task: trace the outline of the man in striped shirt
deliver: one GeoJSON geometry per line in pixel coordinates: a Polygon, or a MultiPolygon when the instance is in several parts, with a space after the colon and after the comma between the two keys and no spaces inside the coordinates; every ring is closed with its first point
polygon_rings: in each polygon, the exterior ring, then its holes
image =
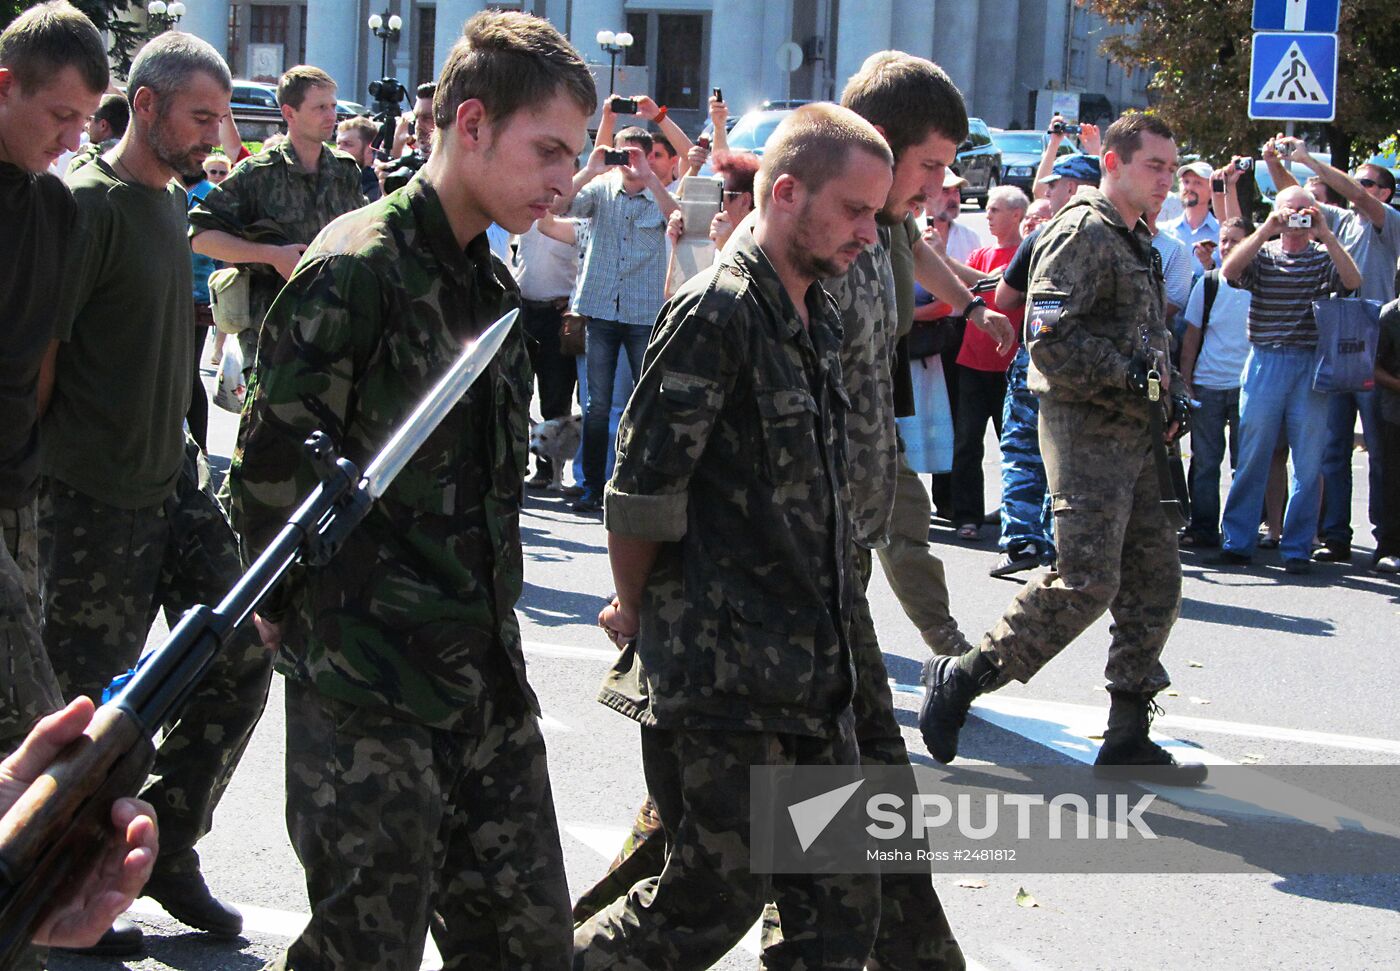
{"type": "Polygon", "coordinates": [[[1357,290],[1363,281],[1356,264],[1329,227],[1311,194],[1296,185],[1279,192],[1269,218],[1228,256],[1221,270],[1230,284],[1253,294],[1247,322],[1251,351],[1246,363],[1241,400],[1239,461],[1226,503],[1223,522],[1224,546],[1214,563],[1229,566],[1247,565],[1252,560],[1271,458],[1281,431],[1285,432],[1294,464],[1280,550],[1288,573],[1308,573],[1318,518],[1319,475],[1326,441],[1327,397],[1311,388],[1318,334],[1311,302],[1335,292],[1357,290]]]}

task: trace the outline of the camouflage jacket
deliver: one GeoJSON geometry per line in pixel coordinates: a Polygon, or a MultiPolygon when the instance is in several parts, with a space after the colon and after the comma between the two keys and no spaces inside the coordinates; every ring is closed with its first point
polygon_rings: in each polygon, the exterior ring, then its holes
{"type": "Polygon", "coordinates": [[[610,532],[663,543],[645,589],[639,636],[623,653],[603,687],[602,702],[647,724],[667,728],[748,730],[828,736],[851,700],[854,680],[847,633],[852,594],[844,424],[849,403],[841,383],[838,319],[827,295],[816,284],[807,292],[808,328],[804,327],[773,268],[750,233],[719,264],[689,281],[663,309],[620,428],[616,471],[605,492],[606,524],[610,532]]]}
{"type": "MultiPolygon", "coordinates": [[[[279,670],[333,697],[448,730],[478,731],[479,700],[515,685],[533,707],[514,608],[523,584],[519,517],[532,375],[518,327],[485,373],[421,448],[328,566],[291,577],[266,600],[260,612],[286,626],[279,670]]],[[[408,186],[332,223],[317,239],[268,313],[280,338],[270,347],[244,413],[230,475],[231,516],[249,559],[261,551],[318,479],[301,448],[313,430],[326,430],[346,457],[363,467],[456,358],[465,342],[519,301],[510,273],[492,257],[484,234],[458,247],[436,192],[420,173],[408,186]]]]}
{"type": "Polygon", "coordinates": [[[896,361],[898,312],[891,258],[891,229],[881,226],[878,241],[862,252],[845,275],[822,282],[838,306],[844,336],[841,348],[842,379],[852,407],[847,419],[847,447],[850,465],[853,537],[860,546],[875,550],[886,545],[894,498],[898,453],[895,419],[893,371],[896,361]]]}
{"type": "MultiPolygon", "coordinates": [[[[295,243],[310,244],[319,232],[335,218],[367,204],[362,190],[360,166],[350,156],[324,144],[316,174],[303,171],[289,139],[274,148],[250,157],[235,165],[227,178],[211,190],[189,214],[191,238],[206,230],[218,230],[253,241],[281,245],[295,243]]],[[[252,274],[248,309],[255,320],[261,320],[286,281],[269,264],[250,264],[247,268],[252,274]]],[[[268,334],[268,339],[259,338],[259,348],[269,346],[276,337],[268,334]]]]}
{"type": "MultiPolygon", "coordinates": [[[[1034,248],[1025,326],[1030,362],[1027,386],[1038,395],[1066,401],[1091,402],[1128,417],[1146,422],[1149,401],[1127,390],[1126,377],[1130,360],[1145,336],[1165,361],[1171,339],[1165,321],[1162,271],[1144,221],[1129,229],[1113,204],[1098,190],[1084,190],[1043,226],[1034,248]]],[[[1172,375],[1173,383],[1180,388],[1179,375],[1172,375]]]]}

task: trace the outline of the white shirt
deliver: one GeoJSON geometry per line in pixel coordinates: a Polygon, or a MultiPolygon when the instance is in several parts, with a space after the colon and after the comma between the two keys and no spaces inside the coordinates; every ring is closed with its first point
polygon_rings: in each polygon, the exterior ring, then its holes
{"type": "Polygon", "coordinates": [[[983,247],[983,242],[975,231],[953,220],[950,227],[946,248],[947,256],[961,263],[965,263],[968,257],[976,250],[983,247]]]}
{"type": "Polygon", "coordinates": [[[572,295],[579,265],[577,246],[555,240],[541,233],[534,224],[526,233],[518,237],[516,256],[509,266],[520,288],[523,299],[534,301],[550,301],[572,295]]]}

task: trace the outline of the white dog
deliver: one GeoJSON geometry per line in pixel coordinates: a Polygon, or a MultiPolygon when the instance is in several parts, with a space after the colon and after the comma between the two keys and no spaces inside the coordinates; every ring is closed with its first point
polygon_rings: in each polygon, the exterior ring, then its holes
{"type": "Polygon", "coordinates": [[[529,441],[529,451],[547,462],[552,472],[552,479],[547,486],[552,491],[560,491],[563,486],[562,478],[565,463],[575,457],[581,438],[582,415],[572,415],[567,417],[542,421],[532,428],[529,441]]]}

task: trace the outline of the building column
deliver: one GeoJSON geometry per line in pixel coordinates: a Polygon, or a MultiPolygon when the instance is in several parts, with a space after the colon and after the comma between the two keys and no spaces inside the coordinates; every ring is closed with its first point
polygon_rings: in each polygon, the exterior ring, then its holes
{"type": "Polygon", "coordinates": [[[733,118],[756,105],[766,96],[780,97],[781,87],[764,87],[765,61],[775,64],[775,48],[771,51],[765,47],[765,34],[762,28],[765,4],[760,0],[714,0],[710,23],[710,57],[708,74],[710,86],[722,88],[733,118]]]}
{"type": "MultiPolygon", "coordinates": [[[[1021,106],[1016,102],[1015,71],[1007,64],[1006,69],[982,72],[972,92],[964,92],[969,106],[969,113],[976,113],[990,126],[1005,127],[1020,113],[1021,106]],[[977,107],[974,112],[971,106],[975,103],[977,107]]],[[[985,0],[981,4],[981,14],[977,46],[994,58],[999,51],[1011,54],[1017,50],[1020,0],[985,0]]]]}
{"type": "MultiPolygon", "coordinates": [[[[341,0],[308,0],[305,15],[307,19],[307,39],[306,62],[327,72],[336,81],[340,97],[347,97],[354,101],[357,87],[357,54],[361,46],[361,31],[367,31],[359,16],[359,4],[346,4],[341,0]]],[[[289,37],[285,67],[292,67],[296,52],[289,37]]],[[[376,48],[375,70],[378,65],[376,48]]]]}
{"type": "Polygon", "coordinates": [[[984,52],[980,47],[978,33],[981,0],[957,0],[937,4],[934,46],[934,59],[949,75],[963,95],[970,114],[976,114],[973,99],[976,76],[976,68],[979,52],[995,58],[995,52],[984,52]]]}
{"type": "Polygon", "coordinates": [[[466,21],[486,7],[485,0],[437,0],[434,39],[434,77],[440,77],[442,69],[451,50],[461,36],[466,21]]]}
{"type": "Polygon", "coordinates": [[[933,60],[935,23],[937,5],[936,0],[895,0],[893,14],[893,46],[915,56],[933,60]]]}
{"type": "MultiPolygon", "coordinates": [[[[777,48],[793,39],[792,0],[779,0],[775,2],[762,3],[762,26],[759,50],[761,68],[759,74],[761,93],[769,97],[787,99],[800,96],[792,91],[792,74],[778,65],[777,58],[777,48]]],[[[712,30],[711,41],[720,36],[712,30]]],[[[723,82],[711,81],[712,87],[723,82]]]]}
{"type": "Polygon", "coordinates": [[[835,53],[834,98],[839,99],[849,78],[858,71],[866,59],[871,53],[892,48],[893,0],[844,0],[839,6],[837,37],[837,49],[835,53]]]}
{"type": "Polygon", "coordinates": [[[229,0],[191,0],[186,6],[186,12],[179,25],[180,30],[191,34],[207,42],[227,60],[228,54],[228,34],[229,0]]]}

